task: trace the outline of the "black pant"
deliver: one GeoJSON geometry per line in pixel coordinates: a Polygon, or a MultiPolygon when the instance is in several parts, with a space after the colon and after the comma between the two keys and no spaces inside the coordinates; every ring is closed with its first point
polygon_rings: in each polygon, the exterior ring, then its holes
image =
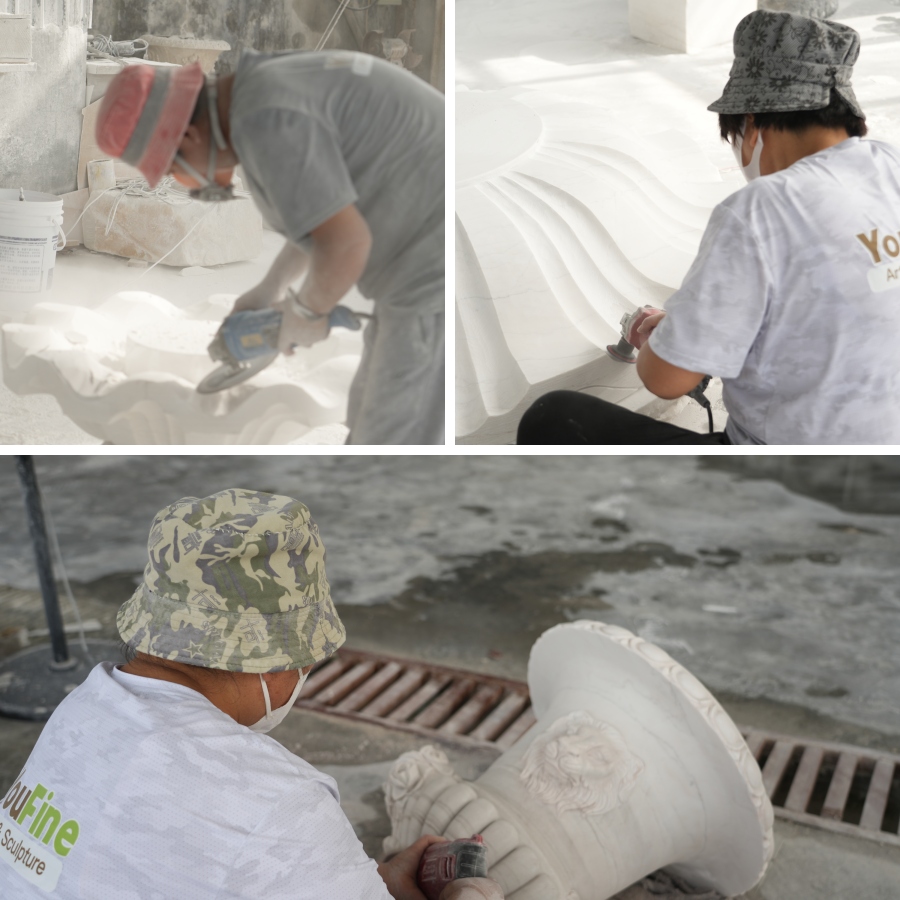
{"type": "Polygon", "coordinates": [[[615,445],[622,444],[731,444],[725,433],[700,434],[633,412],[598,398],[572,391],[558,391],[546,395],[534,403],[525,413],[518,428],[517,444],[615,445]]]}

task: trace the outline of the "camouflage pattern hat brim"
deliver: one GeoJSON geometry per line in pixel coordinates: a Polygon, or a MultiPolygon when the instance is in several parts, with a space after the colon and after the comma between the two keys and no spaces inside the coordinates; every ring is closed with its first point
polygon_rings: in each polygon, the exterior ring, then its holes
{"type": "Polygon", "coordinates": [[[156,514],[148,541],[149,559],[142,584],[118,612],[117,623],[122,640],[135,650],[178,662],[231,671],[261,673],[306,667],[330,656],[345,642],[345,631],[332,602],[325,572],[325,550],[307,507],[294,499],[272,494],[233,489],[202,498],[185,497],[156,514]]]}
{"type": "Polygon", "coordinates": [[[712,112],[743,115],[766,112],[785,112],[822,109],[830,105],[832,88],[836,89],[857,117],[865,118],[851,86],[852,69],[860,53],[860,37],[855,30],[843,24],[781,12],[757,10],[744,18],[737,27],[734,38],[735,61],[722,97],[707,108],[712,112]]]}

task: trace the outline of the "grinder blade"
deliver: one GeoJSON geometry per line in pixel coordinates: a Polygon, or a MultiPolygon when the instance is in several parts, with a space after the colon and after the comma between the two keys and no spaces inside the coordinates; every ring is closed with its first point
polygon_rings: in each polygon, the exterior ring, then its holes
{"type": "Polygon", "coordinates": [[[247,362],[225,362],[210,373],[198,384],[196,389],[198,393],[207,394],[218,392],[237,385],[253,377],[277,359],[278,353],[274,353],[256,358],[247,362]]]}

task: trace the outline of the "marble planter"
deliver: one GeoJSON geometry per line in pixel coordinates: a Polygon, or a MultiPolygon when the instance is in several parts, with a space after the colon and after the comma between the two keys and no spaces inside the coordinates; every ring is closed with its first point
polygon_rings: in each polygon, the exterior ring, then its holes
{"type": "Polygon", "coordinates": [[[216,295],[192,307],[190,316],[162,298],[143,292],[121,292],[94,309],[53,303],[36,304],[22,322],[2,326],[3,375],[5,384],[17,394],[49,393],[56,397],[63,412],[87,433],[113,444],[246,444],[343,443],[348,389],[359,363],[362,347],[361,334],[337,328],[327,340],[292,357],[281,357],[255,378],[227,391],[206,395],[196,393],[196,383],[214,367],[205,349],[233,302],[235,295],[216,295]]]}
{"type": "Polygon", "coordinates": [[[629,0],[629,23],[632,35],[645,41],[686,53],[694,53],[717,45],[731,42],[737,25],[743,17],[757,9],[758,0],[629,0]]]}
{"type": "Polygon", "coordinates": [[[512,900],[605,900],[653,871],[664,869],[696,888],[732,896],[746,892],[762,878],[773,851],[772,812],[758,768],[737,728],[705,687],[663,651],[623,629],[592,621],[557,626],[542,635],[531,651],[528,678],[537,723],[474,783],[461,781],[442,752],[431,746],[399,757],[384,788],[393,830],[384,847],[390,852],[408,845],[424,833],[439,833],[451,839],[481,832],[488,848],[489,874],[512,900]]]}

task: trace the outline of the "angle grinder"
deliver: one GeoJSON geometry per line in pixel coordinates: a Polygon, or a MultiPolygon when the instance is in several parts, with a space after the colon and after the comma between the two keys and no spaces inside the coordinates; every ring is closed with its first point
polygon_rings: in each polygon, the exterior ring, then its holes
{"type": "MultiPolygon", "coordinates": [[[[607,354],[613,359],[621,363],[635,364],[637,359],[635,352],[636,348],[632,341],[635,337],[639,326],[649,317],[665,311],[649,306],[643,306],[630,313],[625,313],[620,321],[621,329],[621,336],[617,345],[607,345],[607,354]]],[[[711,381],[711,376],[706,375],[697,387],[686,394],[707,411],[709,430],[710,435],[714,433],[714,426],[712,408],[709,400],[704,394],[711,381]]]]}
{"type": "MultiPolygon", "coordinates": [[[[226,317],[208,348],[208,352],[213,361],[222,363],[201,381],[196,387],[197,393],[208,394],[227,389],[250,379],[275,361],[278,355],[278,342],[283,316],[281,310],[271,309],[241,311],[226,317]]],[[[329,328],[340,327],[357,332],[362,326],[361,318],[367,318],[366,314],[356,313],[345,306],[336,306],[328,316],[329,328]]]]}
{"type": "Polygon", "coordinates": [[[487,878],[486,848],[479,833],[470,838],[430,845],[421,858],[417,874],[417,884],[428,900],[439,900],[441,894],[450,883],[463,878],[487,878]]]}
{"type": "Polygon", "coordinates": [[[620,321],[621,335],[619,342],[615,345],[608,345],[606,349],[609,356],[619,362],[636,364],[635,345],[628,339],[634,337],[636,330],[645,319],[652,315],[665,312],[659,309],[648,306],[643,306],[630,313],[625,313],[620,321]]]}

